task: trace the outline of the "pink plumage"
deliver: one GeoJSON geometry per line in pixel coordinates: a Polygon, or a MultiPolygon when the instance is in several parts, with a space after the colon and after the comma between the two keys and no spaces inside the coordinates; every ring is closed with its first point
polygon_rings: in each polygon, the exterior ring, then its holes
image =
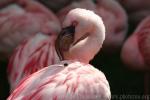
{"type": "Polygon", "coordinates": [[[121,54],[123,62],[129,66],[134,69],[141,70],[149,70],[150,68],[149,69],[150,62],[149,64],[150,60],[150,45],[149,47],[150,39],[150,16],[147,17],[142,21],[141,22],[131,36],[126,40],[124,45],[122,49],[122,53],[121,54]]]}
{"type": "MultiPolygon", "coordinates": [[[[53,64],[57,58],[56,54],[55,56],[55,51],[54,42],[57,36],[57,34],[60,30],[60,24],[58,20],[54,14],[49,10],[48,10],[44,7],[35,1],[26,1],[20,0],[17,4],[23,5],[24,9],[20,7],[20,6],[16,4],[12,5],[9,5],[7,9],[5,8],[3,14],[4,12],[4,16],[0,19],[5,18],[6,20],[5,25],[2,26],[3,29],[0,31],[3,32],[3,39],[0,40],[2,42],[0,48],[1,51],[8,53],[12,52],[13,49],[20,43],[24,40],[20,47],[17,48],[14,52],[10,60],[8,67],[8,77],[11,84],[11,88],[14,88],[20,80],[21,79],[26,75],[28,75],[36,71],[42,67],[40,66],[48,66],[49,64],[53,64]],[[10,25],[11,29],[5,29],[8,28],[8,25],[10,25]],[[25,40],[23,39],[28,38],[30,39],[25,40]],[[9,35],[4,35],[4,33],[6,34],[7,33],[9,35]],[[43,34],[48,34],[46,35],[41,35],[43,34]],[[30,70],[30,66],[32,66],[31,68],[30,70]],[[33,35],[36,34],[38,35],[33,35]]],[[[2,20],[0,20],[0,21],[4,21],[2,20]]]]}
{"type": "Polygon", "coordinates": [[[23,40],[39,32],[43,32],[47,34],[51,32],[58,32],[60,29],[59,22],[55,15],[49,10],[42,5],[37,2],[32,0],[19,0],[7,6],[0,10],[0,49],[1,58],[10,56],[10,55],[15,47],[23,40]],[[59,26],[56,28],[52,29],[53,26],[59,26]]]}
{"type": "Polygon", "coordinates": [[[45,34],[39,33],[23,42],[16,50],[12,56],[9,63],[8,70],[8,76],[10,83],[11,88],[12,90],[16,87],[20,80],[21,80],[31,74],[44,67],[57,63],[61,60],[74,60],[86,63],[89,63],[98,52],[102,46],[102,44],[105,38],[105,28],[102,19],[97,15],[93,12],[89,10],[81,9],[77,8],[77,9],[72,10],[67,14],[66,18],[63,23],[64,27],[57,37],[57,34],[53,33],[47,35],[45,34]],[[74,24],[75,21],[78,24],[74,24]],[[90,22],[86,21],[88,19],[90,22]],[[84,29],[88,28],[88,30],[84,29]]]}
{"type": "Polygon", "coordinates": [[[55,47],[55,40],[57,36],[57,34],[53,34],[53,33],[49,36],[50,35],[45,35],[41,33],[37,33],[36,35],[24,41],[15,51],[10,59],[8,67],[8,76],[10,84],[12,89],[15,88],[18,83],[22,78],[31,74],[46,66],[51,65],[58,62],[59,59],[56,52],[55,47]]]}
{"type": "Polygon", "coordinates": [[[22,81],[19,85],[12,93],[7,100],[21,99],[24,100],[72,100],[110,100],[110,88],[107,80],[104,74],[103,73],[92,66],[88,64],[80,63],[82,62],[72,61],[63,61],[58,64],[52,65],[48,67],[46,67],[39,71],[29,76],[22,81]]]}
{"type": "MultiPolygon", "coordinates": [[[[125,64],[132,69],[145,72],[144,79],[144,93],[145,95],[149,94],[150,90],[149,92],[149,84],[150,84],[149,80],[150,76],[149,77],[150,65],[150,16],[149,16],[145,18],[144,18],[137,27],[136,29],[130,37],[126,40],[124,45],[122,49],[121,56],[122,59],[125,64]]],[[[148,100],[148,98],[146,99],[148,100]]]]}

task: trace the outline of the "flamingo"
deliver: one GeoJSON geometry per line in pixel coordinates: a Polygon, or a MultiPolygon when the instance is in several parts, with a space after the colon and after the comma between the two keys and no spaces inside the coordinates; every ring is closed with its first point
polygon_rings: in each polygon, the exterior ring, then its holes
{"type": "MultiPolygon", "coordinates": [[[[21,79],[29,75],[46,66],[54,64],[59,62],[59,57],[57,56],[59,55],[63,55],[58,53],[58,55],[57,54],[58,49],[56,52],[55,48],[55,44],[58,42],[55,43],[57,36],[57,34],[52,32],[51,35],[44,35],[40,33],[39,33],[23,42],[14,52],[11,57],[9,61],[8,68],[8,77],[11,89],[11,91],[15,88],[21,79]]],[[[81,52],[71,51],[69,52],[62,52],[66,59],[74,59],[73,57],[75,56],[75,58],[77,57],[76,54],[81,55],[78,53],[83,53],[81,52]],[[75,52],[74,53],[70,53],[73,52],[75,52]],[[75,55],[73,54],[75,53],[75,55]]],[[[63,49],[59,51],[63,51],[69,48],[68,45],[70,41],[74,39],[72,38],[70,38],[65,40],[61,43],[65,44],[64,47],[60,46],[57,46],[56,48],[58,48],[63,49]],[[66,43],[63,43],[64,42],[66,43]]],[[[70,33],[74,33],[74,26],[72,26],[70,27],[64,28],[63,33],[65,32],[70,33]],[[69,29],[69,32],[68,31],[69,29]]],[[[87,52],[84,56],[86,58],[84,58],[87,62],[87,60],[85,59],[90,58],[86,56],[88,56],[92,57],[90,52],[95,52],[97,51],[93,51],[89,50],[90,51],[85,51],[87,52]],[[85,55],[87,54],[89,55],[85,55]]],[[[77,60],[81,61],[84,59],[80,60],[80,56],[77,60]]],[[[61,38],[61,36],[57,37],[60,38],[60,39],[57,40],[61,40],[61,38]]],[[[73,50],[77,49],[76,48],[75,45],[73,50]]],[[[71,35],[66,35],[66,37],[70,36],[71,35]]],[[[81,37],[80,33],[79,35],[76,35],[81,37]]],[[[92,44],[87,44],[90,45],[94,45],[92,44]]],[[[76,39],[75,41],[77,41],[76,39]]],[[[62,57],[61,59],[63,59],[62,57]]]]}
{"type": "Polygon", "coordinates": [[[145,76],[145,94],[147,94],[149,90],[149,84],[148,86],[149,82],[148,83],[149,79],[150,63],[150,44],[149,46],[150,42],[150,16],[147,17],[143,20],[142,20],[136,29],[130,37],[126,40],[124,45],[122,49],[121,56],[122,59],[125,64],[131,68],[137,70],[142,71],[146,73],[145,76]]]}
{"type": "MultiPolygon", "coordinates": [[[[44,58],[40,57],[43,55],[39,55],[43,52],[42,50],[43,48],[48,50],[49,46],[53,45],[54,44],[53,42],[61,28],[60,29],[60,24],[58,20],[54,14],[50,11],[49,11],[45,8],[41,8],[44,7],[40,5],[36,2],[35,1],[31,2],[21,1],[20,4],[28,3],[25,7],[26,10],[28,11],[28,10],[32,12],[31,14],[25,15],[25,13],[22,14],[16,17],[15,15],[14,18],[10,17],[10,18],[14,19],[19,17],[21,22],[17,23],[18,25],[15,31],[17,36],[15,38],[17,43],[20,42],[21,42],[20,38],[21,39],[32,37],[28,40],[22,40],[23,44],[22,42],[22,46],[18,47],[13,53],[8,66],[8,75],[11,85],[11,87],[15,87],[16,85],[15,81],[16,82],[18,82],[24,75],[22,74],[25,74],[30,73],[28,72],[26,73],[26,69],[23,69],[23,67],[25,68],[29,68],[26,66],[37,66],[33,64],[35,63],[31,63],[30,64],[30,60],[32,60],[31,62],[35,62],[36,61],[32,61],[37,59],[33,59],[38,55],[42,60],[46,58],[44,58]],[[41,50],[39,53],[37,49],[39,48],[43,46],[44,47],[39,50],[41,50]],[[22,24],[26,24],[25,25],[23,28],[22,24]],[[38,34],[35,36],[34,38],[34,34],[38,34]],[[50,37],[49,39],[49,35],[53,35],[50,37]],[[42,35],[42,34],[46,34],[47,35],[42,35]],[[32,53],[34,54],[36,55],[32,55],[32,53]],[[37,18],[34,17],[36,16],[37,18]],[[27,19],[22,19],[25,18],[27,19]],[[39,43],[42,42],[41,44],[39,43]],[[43,45],[46,44],[45,46],[43,45]],[[19,76],[22,75],[23,75],[23,76],[19,76]],[[33,48],[34,50],[32,50],[33,48]],[[22,29],[19,29],[20,28],[22,29]],[[20,33],[17,33],[18,32],[20,33]],[[27,42],[28,41],[30,42],[27,42]]],[[[16,21],[19,21],[19,19],[12,23],[12,25],[16,23],[16,21]]],[[[46,50],[44,55],[48,54],[46,50]]],[[[42,63],[40,62],[37,64],[43,64],[44,62],[44,61],[42,63]]],[[[53,53],[53,49],[49,51],[52,51],[53,53]]],[[[48,53],[51,53],[51,52],[48,51],[48,53]]],[[[35,70],[37,69],[32,68],[35,70]]],[[[32,71],[31,69],[30,74],[32,71]]],[[[51,54],[49,55],[53,56],[51,54]]],[[[9,31],[11,30],[6,30],[9,31]]],[[[46,62],[45,63],[47,66],[46,62]]],[[[13,21],[15,20],[11,20],[13,21]]],[[[39,65],[41,66],[43,65],[39,65]]],[[[48,58],[48,55],[47,56],[48,58]]],[[[49,65],[49,62],[48,63],[49,65]]]]}
{"type": "Polygon", "coordinates": [[[20,42],[26,38],[27,38],[38,32],[43,32],[47,34],[50,32],[48,31],[55,31],[57,32],[60,26],[60,24],[58,20],[52,11],[49,10],[42,5],[35,1],[25,0],[17,0],[17,1],[10,5],[6,6],[0,10],[0,49],[1,59],[4,59],[4,57],[8,58],[11,54],[14,49],[20,42]],[[50,30],[50,29],[53,26],[58,27],[53,29],[55,30],[50,30]]]}
{"type": "Polygon", "coordinates": [[[73,9],[74,8],[83,8],[87,9],[92,10],[97,14],[102,17],[103,20],[106,27],[106,38],[104,42],[103,49],[104,49],[103,51],[110,54],[115,52],[119,50],[121,47],[124,41],[128,28],[127,19],[127,15],[123,8],[122,7],[118,2],[111,0],[81,0],[79,1],[75,1],[71,3],[71,4],[64,8],[60,10],[57,14],[57,15],[62,23],[65,16],[69,10],[73,9]]]}
{"type": "Polygon", "coordinates": [[[92,66],[93,65],[88,64],[98,52],[102,46],[105,36],[105,28],[102,21],[100,17],[93,12],[89,10],[78,8],[71,10],[67,15],[63,23],[64,28],[72,27],[76,28],[74,32],[69,33],[70,29],[67,32],[66,30],[60,33],[56,41],[56,44],[58,55],[59,53],[63,61],[60,61],[59,63],[45,67],[38,71],[28,76],[21,81],[17,87],[8,98],[7,100],[22,99],[26,99],[26,100],[30,99],[35,100],[39,99],[42,100],[110,100],[111,96],[109,84],[104,74],[100,71],[92,66]]]}

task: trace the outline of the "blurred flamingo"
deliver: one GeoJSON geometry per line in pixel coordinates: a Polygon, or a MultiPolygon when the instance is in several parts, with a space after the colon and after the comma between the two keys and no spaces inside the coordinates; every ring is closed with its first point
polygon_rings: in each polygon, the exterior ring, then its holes
{"type": "Polygon", "coordinates": [[[92,65],[88,64],[98,52],[102,46],[105,36],[105,28],[102,21],[100,17],[95,14],[91,11],[83,9],[78,8],[70,11],[67,15],[64,21],[63,26],[64,27],[73,27],[74,25],[75,31],[75,32],[67,33],[70,31],[61,32],[58,37],[56,41],[56,48],[58,53],[61,57],[63,61],[62,61],[57,64],[52,65],[48,67],[46,67],[34,73],[22,80],[18,86],[12,93],[8,98],[8,100],[21,99],[29,99],[38,100],[36,99],[45,100],[110,100],[111,96],[109,84],[104,74],[100,71],[93,67],[92,65]]]}
{"type": "MultiPolygon", "coordinates": [[[[39,62],[36,64],[40,64],[40,66],[42,66],[44,62],[46,64],[44,65],[48,65],[43,61],[44,60],[48,58],[42,58],[43,56],[42,55],[43,49],[47,49],[46,50],[44,53],[45,56],[44,57],[48,57],[50,56],[45,54],[50,53],[51,57],[54,57],[51,55],[56,55],[54,53],[51,54],[53,51],[53,47],[52,50],[49,50],[49,46],[51,49],[51,45],[53,45],[56,37],[61,28],[60,29],[60,24],[58,20],[54,14],[50,11],[49,11],[41,5],[34,1],[29,2],[24,1],[22,2],[21,0],[20,4],[27,4],[26,6],[24,5],[24,8],[31,13],[27,13],[27,14],[23,12],[17,16],[10,17],[10,20],[13,22],[9,25],[13,26],[15,23],[16,27],[12,28],[12,29],[16,35],[14,35],[7,39],[11,39],[15,41],[10,41],[11,44],[13,42],[12,46],[14,47],[21,42],[23,39],[31,37],[29,40],[27,40],[23,41],[22,46],[18,47],[17,50],[14,51],[14,53],[10,59],[10,61],[8,67],[8,74],[9,80],[11,84],[11,87],[15,87],[17,82],[23,77],[28,73],[32,73],[32,70],[30,70],[30,66],[33,66],[33,71],[37,69],[34,69],[34,63],[39,62]],[[37,59],[40,59],[35,57],[39,56],[41,58],[43,62],[42,63],[37,59]],[[37,34],[34,38],[34,35],[33,34],[37,34]],[[38,50],[39,49],[42,51],[38,52],[38,50]],[[41,35],[43,34],[48,34],[46,35],[41,35]],[[26,71],[26,69],[27,67],[28,71],[26,71]],[[17,19],[15,20],[12,19],[17,19]],[[29,65],[29,69],[28,67],[29,65]]],[[[9,30],[8,28],[7,32],[9,31],[11,32],[10,28],[9,30]]],[[[6,28],[4,27],[5,28],[4,31],[6,31],[6,28]]],[[[11,9],[10,9],[11,11],[13,10],[11,9]]],[[[7,48],[6,48],[4,49],[9,49],[7,48]]],[[[48,62],[47,62],[48,64],[50,63],[48,62]]]]}
{"type": "Polygon", "coordinates": [[[143,19],[150,14],[150,0],[116,0],[119,1],[126,10],[128,12],[130,21],[136,25],[143,19]]]}
{"type": "Polygon", "coordinates": [[[56,31],[58,31],[59,27],[60,27],[59,22],[55,15],[51,11],[47,9],[42,5],[35,1],[25,0],[19,0],[15,2],[14,3],[4,7],[5,8],[0,9],[0,47],[0,51],[1,59],[4,59],[4,57],[8,57],[12,52],[15,47],[24,39],[31,36],[32,35],[37,33],[38,32],[42,32],[49,33],[49,31],[52,26],[52,25],[56,27],[56,26],[58,27],[53,29],[56,31]]]}
{"type": "Polygon", "coordinates": [[[148,94],[149,88],[149,81],[150,77],[149,79],[150,63],[150,16],[149,16],[145,18],[138,26],[131,36],[126,40],[124,45],[122,49],[121,56],[122,59],[125,64],[129,66],[129,67],[133,69],[140,70],[144,71],[146,73],[145,76],[145,94],[148,94]]]}
{"type": "Polygon", "coordinates": [[[71,9],[76,8],[83,8],[87,9],[92,10],[97,14],[102,17],[103,20],[106,27],[106,38],[104,42],[103,48],[104,50],[102,51],[109,53],[109,54],[115,52],[119,50],[122,45],[126,35],[127,31],[127,26],[128,28],[127,21],[127,17],[126,13],[119,3],[115,1],[111,0],[81,0],[79,1],[75,1],[73,2],[69,5],[58,12],[58,14],[57,14],[61,22],[63,22],[65,16],[71,9]]]}

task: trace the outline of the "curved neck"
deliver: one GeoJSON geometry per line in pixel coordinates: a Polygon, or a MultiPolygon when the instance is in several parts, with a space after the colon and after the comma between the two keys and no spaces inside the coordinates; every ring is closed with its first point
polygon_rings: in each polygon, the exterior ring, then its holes
{"type": "Polygon", "coordinates": [[[90,63],[88,62],[94,58],[94,57],[99,51],[102,46],[102,44],[104,40],[105,36],[104,31],[100,28],[102,27],[97,27],[101,25],[97,25],[93,31],[88,34],[88,35],[89,36],[84,39],[80,41],[74,45],[69,49],[69,52],[63,52],[64,56],[64,58],[68,60],[69,59],[73,60],[77,60],[85,63],[90,63]]]}

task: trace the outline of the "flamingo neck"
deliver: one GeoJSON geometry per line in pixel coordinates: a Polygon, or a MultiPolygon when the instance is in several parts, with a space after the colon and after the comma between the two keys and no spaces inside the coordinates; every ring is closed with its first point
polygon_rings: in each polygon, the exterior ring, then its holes
{"type": "Polygon", "coordinates": [[[77,43],[71,47],[70,48],[68,52],[63,52],[64,56],[65,59],[68,60],[75,60],[86,63],[90,63],[88,62],[94,58],[94,57],[99,51],[102,46],[102,44],[104,40],[105,35],[104,34],[103,32],[105,31],[101,30],[101,27],[97,27],[100,26],[99,24],[92,32],[88,33],[88,36],[82,40],[81,40],[77,43]]]}

